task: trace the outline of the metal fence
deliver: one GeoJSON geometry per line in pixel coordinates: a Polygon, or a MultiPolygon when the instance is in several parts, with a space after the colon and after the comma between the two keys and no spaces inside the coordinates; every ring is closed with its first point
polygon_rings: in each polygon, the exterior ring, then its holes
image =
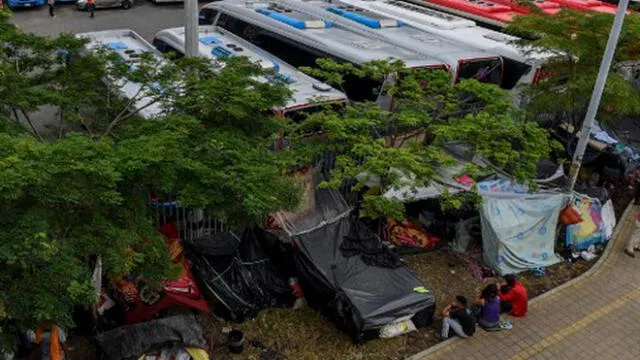
{"type": "Polygon", "coordinates": [[[177,201],[170,201],[154,200],[149,203],[148,208],[155,227],[157,228],[169,222],[173,222],[177,228],[180,239],[190,241],[202,238],[215,233],[227,231],[225,224],[215,218],[205,210],[201,209],[191,209],[179,206],[177,201]]]}
{"type": "MultiPolygon", "coordinates": [[[[166,196],[162,197],[150,197],[148,203],[148,210],[156,229],[169,222],[173,222],[177,228],[180,238],[187,241],[192,241],[198,239],[220,232],[228,231],[230,229],[224,223],[213,216],[207,210],[201,209],[194,209],[180,206],[175,196],[166,196]]],[[[328,179],[332,170],[335,166],[337,154],[333,152],[326,152],[312,161],[317,170],[322,172],[324,178],[328,179]]],[[[360,195],[351,190],[353,183],[345,183],[339,189],[340,194],[343,196],[349,206],[355,206],[360,195]]]]}

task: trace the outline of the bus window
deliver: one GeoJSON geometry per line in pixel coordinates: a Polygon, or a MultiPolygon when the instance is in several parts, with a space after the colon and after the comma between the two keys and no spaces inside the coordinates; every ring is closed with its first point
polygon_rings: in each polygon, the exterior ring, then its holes
{"type": "Polygon", "coordinates": [[[221,13],[216,24],[225,29],[261,48],[279,58],[296,67],[305,66],[315,66],[315,59],[322,57],[328,57],[327,54],[313,52],[308,47],[290,43],[273,33],[253,24],[250,24],[225,13],[221,13]]]}
{"type": "Polygon", "coordinates": [[[501,87],[508,90],[513,89],[517,85],[521,78],[529,74],[532,70],[532,66],[528,64],[522,62],[507,58],[503,58],[504,64],[504,75],[501,87]]]}
{"type": "Polygon", "coordinates": [[[299,106],[290,108],[284,110],[284,116],[288,119],[295,123],[299,123],[307,119],[311,115],[318,113],[324,110],[332,111],[336,112],[341,113],[344,108],[344,102],[341,101],[339,102],[310,104],[309,106],[299,106]]]}
{"type": "Polygon", "coordinates": [[[345,76],[344,89],[349,99],[353,101],[361,101],[374,100],[380,95],[376,92],[382,89],[383,79],[374,79],[367,77],[361,77],[351,74],[345,76]]]}
{"type": "Polygon", "coordinates": [[[500,85],[502,81],[502,75],[503,67],[501,59],[497,58],[492,59],[461,61],[459,60],[456,83],[464,79],[475,79],[480,82],[500,85]]]}
{"type": "Polygon", "coordinates": [[[161,52],[165,54],[169,53],[173,54],[172,60],[176,60],[184,57],[184,54],[162,40],[156,38],[156,39],[153,40],[153,45],[161,52]]]}
{"type": "Polygon", "coordinates": [[[214,22],[215,18],[217,14],[217,11],[209,8],[205,8],[200,11],[199,16],[199,25],[212,25],[214,22]]]}
{"type": "MultiPolygon", "coordinates": [[[[217,25],[237,35],[290,64],[296,67],[306,66],[309,67],[316,67],[316,60],[319,58],[332,58],[337,61],[344,61],[328,54],[308,47],[301,44],[297,44],[274,33],[253,24],[251,24],[225,13],[221,13],[216,24],[217,25]]],[[[370,89],[378,89],[381,85],[383,81],[365,78],[361,78],[354,75],[348,75],[345,79],[345,89],[348,97],[354,101],[375,100],[377,95],[370,89]]]]}

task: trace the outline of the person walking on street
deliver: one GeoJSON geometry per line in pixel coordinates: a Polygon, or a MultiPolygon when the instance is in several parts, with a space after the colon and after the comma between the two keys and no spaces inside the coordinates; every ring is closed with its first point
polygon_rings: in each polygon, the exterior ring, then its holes
{"type": "Polygon", "coordinates": [[[634,251],[640,251],[640,210],[636,213],[635,220],[635,227],[634,231],[631,236],[627,241],[625,249],[625,253],[631,257],[635,257],[634,251]]]}
{"type": "Polygon", "coordinates": [[[49,9],[49,13],[50,17],[55,17],[54,9],[55,1],[55,0],[47,0],[48,7],[49,9]]]}
{"type": "Polygon", "coordinates": [[[90,17],[93,18],[94,18],[95,4],[95,0],[87,0],[87,9],[90,13],[90,17]]]}

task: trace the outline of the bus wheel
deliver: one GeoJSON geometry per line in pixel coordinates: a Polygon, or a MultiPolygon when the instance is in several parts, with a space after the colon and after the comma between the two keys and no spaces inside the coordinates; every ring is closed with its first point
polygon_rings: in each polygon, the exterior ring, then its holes
{"type": "Polygon", "coordinates": [[[122,2],[122,8],[125,9],[129,9],[133,6],[132,5],[131,1],[127,0],[126,0],[122,2]]]}

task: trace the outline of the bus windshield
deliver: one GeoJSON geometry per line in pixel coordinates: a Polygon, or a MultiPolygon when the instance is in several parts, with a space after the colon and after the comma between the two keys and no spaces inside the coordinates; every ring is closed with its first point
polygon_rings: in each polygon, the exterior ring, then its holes
{"type": "Polygon", "coordinates": [[[335,100],[337,101],[312,103],[303,105],[300,104],[283,109],[284,113],[284,117],[290,120],[294,123],[300,123],[307,119],[311,115],[318,113],[324,110],[329,110],[339,112],[344,108],[345,104],[344,100],[335,100]]]}
{"type": "Polygon", "coordinates": [[[503,64],[500,58],[488,58],[486,59],[482,59],[462,61],[459,62],[459,69],[458,67],[456,82],[458,82],[464,79],[475,79],[480,82],[501,85],[503,74],[503,64]]]}

